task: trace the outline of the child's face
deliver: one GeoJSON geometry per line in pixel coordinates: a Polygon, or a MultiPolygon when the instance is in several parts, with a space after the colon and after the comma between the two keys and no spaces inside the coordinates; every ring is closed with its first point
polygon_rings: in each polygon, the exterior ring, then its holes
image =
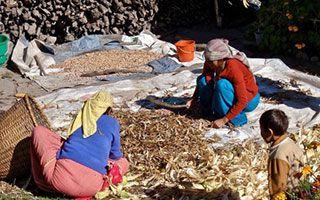
{"type": "Polygon", "coordinates": [[[273,132],[269,129],[267,129],[263,128],[260,124],[261,135],[265,142],[268,143],[272,142],[273,140],[273,132]]]}

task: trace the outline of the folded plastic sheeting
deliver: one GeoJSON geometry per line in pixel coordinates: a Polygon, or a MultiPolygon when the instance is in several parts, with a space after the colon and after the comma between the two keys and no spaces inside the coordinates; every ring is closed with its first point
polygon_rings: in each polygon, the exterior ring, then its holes
{"type": "Polygon", "coordinates": [[[57,46],[54,47],[56,52],[55,56],[54,54],[54,59],[59,63],[64,61],[69,58],[77,56],[84,53],[101,50],[105,50],[117,48],[117,49],[122,48],[120,44],[121,35],[88,35],[84,36],[77,40],[57,46]]]}
{"type": "Polygon", "coordinates": [[[53,49],[39,40],[34,40],[30,42],[22,36],[17,42],[12,54],[12,60],[16,65],[22,74],[24,74],[27,76],[44,75],[48,73],[47,69],[50,65],[54,65],[56,63],[54,59],[53,60],[54,51],[53,49]]]}
{"type": "Polygon", "coordinates": [[[165,73],[172,72],[181,67],[183,65],[178,63],[166,56],[166,57],[161,58],[150,62],[147,64],[153,68],[153,73],[165,73]]]}
{"type": "Polygon", "coordinates": [[[96,51],[114,49],[121,49],[140,50],[142,49],[163,54],[163,58],[149,63],[149,65],[153,67],[153,72],[155,74],[172,72],[183,66],[189,66],[205,62],[204,61],[203,52],[195,52],[195,59],[190,62],[184,62],[182,63],[174,56],[176,52],[176,47],[172,44],[158,39],[150,32],[144,31],[136,36],[106,35],[92,35],[84,36],[77,40],[56,46],[54,45],[48,45],[38,40],[28,41],[24,38],[20,38],[14,50],[12,58],[13,62],[17,65],[21,73],[32,79],[44,89],[48,91],[53,91],[62,88],[79,86],[80,85],[85,85],[100,84],[99,82],[103,80],[106,81],[113,82],[125,79],[131,79],[139,76],[142,77],[150,76],[152,74],[123,76],[119,74],[100,78],[84,79],[78,78],[70,81],[67,76],[50,74],[53,72],[61,71],[61,69],[49,68],[50,65],[58,64],[68,59],[79,55],[85,53],[96,51]]]}
{"type": "Polygon", "coordinates": [[[88,36],[84,36],[77,40],[57,46],[45,44],[45,43],[39,40],[35,39],[30,42],[24,37],[22,37],[18,40],[13,52],[12,56],[12,60],[19,69],[21,73],[29,77],[44,75],[57,71],[59,69],[50,69],[49,66],[58,63],[62,62],[69,58],[88,52],[102,50],[117,48],[121,48],[120,41],[121,36],[109,35],[90,35],[88,36]]]}
{"type": "MultiPolygon", "coordinates": [[[[170,55],[165,59],[172,59],[165,62],[157,63],[155,67],[155,72],[158,73],[170,72],[178,68],[183,65],[188,66],[195,64],[204,62],[203,52],[195,52],[195,59],[190,62],[186,62],[182,63],[174,56],[176,52],[176,47],[171,43],[159,40],[151,32],[143,31],[138,36],[104,35],[90,35],[84,36],[77,40],[67,43],[55,46],[56,45],[49,45],[39,40],[33,40],[30,42],[23,37],[19,39],[13,51],[12,60],[18,67],[21,73],[29,77],[33,77],[50,74],[51,72],[55,72],[62,69],[57,69],[49,68],[50,65],[58,64],[68,59],[79,55],[85,53],[96,51],[114,49],[121,49],[122,48],[132,50],[147,50],[165,55],[170,55]]],[[[45,88],[51,88],[53,87],[45,83],[46,82],[41,76],[33,79],[45,88]]]]}

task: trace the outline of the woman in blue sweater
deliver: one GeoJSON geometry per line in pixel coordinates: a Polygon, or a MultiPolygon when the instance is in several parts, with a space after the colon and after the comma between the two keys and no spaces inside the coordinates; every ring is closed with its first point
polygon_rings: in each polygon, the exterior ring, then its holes
{"type": "Polygon", "coordinates": [[[32,137],[31,153],[32,159],[32,171],[36,183],[41,189],[60,192],[69,196],[79,198],[94,196],[98,192],[106,188],[110,182],[117,184],[122,181],[122,176],[128,169],[129,163],[122,155],[120,141],[120,126],[117,120],[110,115],[113,104],[113,98],[109,93],[103,92],[99,92],[85,102],[82,108],[72,123],[68,131],[68,137],[65,142],[56,134],[45,128],[40,126],[35,128],[32,137]]]}

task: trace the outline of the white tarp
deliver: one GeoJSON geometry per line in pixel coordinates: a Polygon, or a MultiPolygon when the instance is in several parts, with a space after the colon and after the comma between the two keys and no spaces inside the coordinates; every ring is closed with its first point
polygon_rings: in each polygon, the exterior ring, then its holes
{"type": "Polygon", "coordinates": [[[173,55],[175,55],[177,51],[176,46],[168,42],[163,41],[158,39],[155,35],[148,31],[142,31],[139,35],[135,36],[122,36],[122,42],[127,43],[132,43],[129,45],[124,45],[124,47],[131,50],[135,50],[148,49],[153,52],[160,53],[164,55],[168,55],[172,56],[170,58],[179,63],[185,66],[191,66],[195,64],[202,63],[204,62],[204,59],[203,52],[196,51],[195,56],[193,60],[189,62],[181,62],[173,55]]]}
{"type": "MultiPolygon", "coordinates": [[[[34,80],[41,85],[50,90],[51,85],[45,82],[41,76],[51,74],[49,73],[58,71],[62,69],[49,68],[49,66],[62,62],[67,59],[78,55],[84,53],[97,50],[104,50],[124,47],[125,49],[134,50],[142,50],[140,49],[148,50],[166,55],[170,55],[173,60],[179,63],[178,59],[174,56],[176,52],[176,47],[171,43],[159,40],[155,35],[148,31],[142,31],[138,36],[128,36],[124,35],[119,37],[115,35],[92,35],[84,36],[78,40],[60,45],[49,45],[39,40],[35,39],[30,42],[24,37],[21,37],[14,48],[12,56],[12,60],[17,66],[21,73],[29,77],[34,77],[34,80]]],[[[204,62],[203,52],[195,52],[195,57],[193,61],[189,62],[183,62],[183,66],[190,66],[194,64],[204,62]]]]}
{"type": "MultiPolygon", "coordinates": [[[[99,80],[94,77],[88,78],[74,78],[71,82],[68,77],[69,76],[51,74],[51,72],[56,72],[61,71],[61,69],[55,68],[50,68],[49,66],[62,62],[67,59],[76,56],[80,54],[97,50],[104,50],[117,48],[119,49],[123,48],[133,50],[138,50],[142,49],[167,55],[176,62],[185,66],[190,66],[195,64],[204,62],[203,52],[195,52],[195,57],[193,61],[180,63],[175,56],[176,51],[176,47],[171,43],[159,40],[155,35],[148,31],[142,31],[138,36],[114,35],[92,35],[84,36],[78,40],[60,45],[49,45],[39,40],[33,40],[30,42],[23,37],[19,39],[14,49],[12,56],[12,60],[17,66],[21,73],[38,83],[41,87],[47,91],[54,91],[61,88],[69,88],[81,85],[85,85],[102,84],[99,80]]],[[[121,79],[125,79],[125,77],[118,77],[121,79]]]]}
{"type": "Polygon", "coordinates": [[[53,55],[54,51],[48,46],[39,40],[33,40],[30,42],[22,36],[17,42],[16,46],[14,48],[11,59],[16,65],[22,74],[24,74],[29,77],[29,76],[44,75],[48,73],[48,66],[53,65],[57,62],[53,59],[53,55]]]}
{"type": "MultiPolygon", "coordinates": [[[[249,59],[253,72],[256,76],[262,96],[265,96],[255,111],[248,113],[250,123],[231,132],[229,128],[213,129],[204,134],[207,137],[217,136],[221,138],[221,141],[213,146],[220,146],[226,143],[238,142],[248,138],[254,138],[259,136],[259,129],[258,120],[261,114],[267,109],[276,108],[283,110],[289,116],[290,120],[289,130],[293,132],[297,131],[303,126],[309,127],[320,122],[320,118],[319,114],[320,108],[320,78],[315,76],[308,75],[291,69],[278,59],[249,59]],[[274,104],[266,99],[270,99],[281,100],[274,104]]],[[[115,98],[115,102],[118,107],[127,108],[134,111],[138,111],[141,106],[138,102],[144,99],[149,95],[153,95],[161,97],[170,92],[174,97],[191,96],[195,87],[195,79],[200,74],[195,74],[190,71],[186,70],[178,73],[163,74],[146,80],[127,80],[96,86],[88,86],[80,88],[62,89],[45,96],[36,98],[44,107],[44,111],[49,118],[54,128],[61,131],[67,128],[72,119],[72,115],[76,114],[80,108],[85,96],[100,90],[105,90],[110,92],[115,98]]]]}
{"type": "Polygon", "coordinates": [[[121,48],[119,40],[121,39],[121,35],[86,35],[77,40],[59,45],[55,45],[47,44],[42,41],[35,39],[29,42],[23,35],[18,41],[13,50],[12,59],[13,63],[17,66],[21,73],[25,75],[30,78],[33,77],[39,77],[35,80],[43,81],[40,76],[48,75],[52,72],[57,72],[62,70],[60,69],[49,68],[50,66],[64,61],[69,58],[77,56],[81,54],[93,51],[100,50],[104,50],[117,48],[121,48]]]}

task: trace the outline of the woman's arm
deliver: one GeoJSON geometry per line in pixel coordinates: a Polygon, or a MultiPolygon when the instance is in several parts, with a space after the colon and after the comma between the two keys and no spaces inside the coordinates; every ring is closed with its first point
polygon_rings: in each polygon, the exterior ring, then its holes
{"type": "Polygon", "coordinates": [[[244,77],[244,75],[239,66],[231,66],[229,71],[230,81],[232,82],[234,89],[236,101],[235,104],[234,104],[226,115],[226,119],[227,117],[230,121],[232,119],[240,113],[246,106],[248,102],[247,93],[244,77]]]}
{"type": "Polygon", "coordinates": [[[109,159],[117,160],[123,157],[123,154],[121,150],[120,133],[120,126],[118,122],[115,123],[117,123],[116,126],[114,134],[113,140],[111,144],[110,155],[109,154],[109,159]]]}
{"type": "Polygon", "coordinates": [[[193,106],[198,99],[199,95],[199,90],[197,86],[196,88],[191,99],[192,100],[189,100],[186,104],[188,109],[189,108],[193,107],[193,106]]]}

